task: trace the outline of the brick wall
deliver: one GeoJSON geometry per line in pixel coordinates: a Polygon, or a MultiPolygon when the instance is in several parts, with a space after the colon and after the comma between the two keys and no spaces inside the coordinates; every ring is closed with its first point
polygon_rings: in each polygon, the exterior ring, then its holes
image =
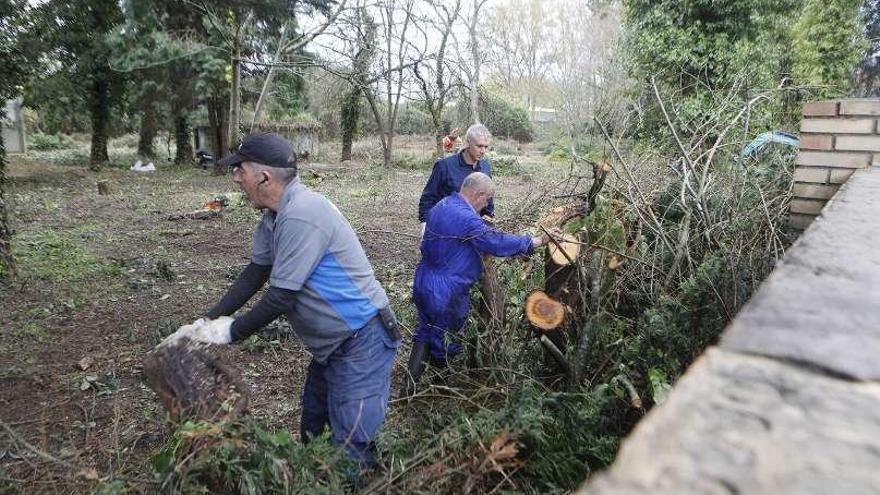
{"type": "Polygon", "coordinates": [[[880,165],[880,129],[877,122],[880,117],[880,99],[855,99],[851,100],[828,101],[807,103],[803,108],[803,119],[801,125],[800,149],[796,162],[792,201],[790,211],[790,224],[804,230],[821,211],[823,207],[855,170],[880,165]]]}

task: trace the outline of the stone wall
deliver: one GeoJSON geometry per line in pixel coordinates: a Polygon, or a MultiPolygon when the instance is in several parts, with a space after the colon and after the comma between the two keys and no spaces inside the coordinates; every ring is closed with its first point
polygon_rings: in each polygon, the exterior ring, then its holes
{"type": "Polygon", "coordinates": [[[803,119],[801,126],[800,151],[797,158],[794,177],[793,196],[790,212],[790,222],[793,227],[804,230],[821,211],[827,202],[856,170],[880,165],[880,129],[877,124],[880,113],[880,99],[852,99],[806,103],[803,108],[803,119]]]}

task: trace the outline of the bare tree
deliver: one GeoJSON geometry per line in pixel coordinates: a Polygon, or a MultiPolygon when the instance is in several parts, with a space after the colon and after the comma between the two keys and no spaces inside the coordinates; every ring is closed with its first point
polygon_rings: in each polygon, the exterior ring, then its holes
{"type": "Polygon", "coordinates": [[[429,40],[434,38],[430,35],[424,37],[426,42],[422,49],[422,53],[426,55],[426,60],[413,65],[413,71],[425,102],[426,107],[432,119],[435,137],[437,154],[442,155],[442,139],[445,134],[442,118],[443,112],[454,85],[450,84],[451,70],[453,66],[448,63],[447,55],[455,21],[460,18],[461,0],[455,0],[454,5],[448,6],[443,4],[431,3],[435,15],[434,20],[425,23],[425,28],[434,31],[439,37],[439,45],[435,54],[427,55],[430,48],[429,40]]]}
{"type": "Polygon", "coordinates": [[[291,65],[284,62],[285,57],[302,49],[334,23],[339,15],[346,7],[348,0],[339,0],[332,12],[325,8],[330,2],[319,0],[300,0],[282,4],[273,4],[257,5],[220,2],[199,2],[198,6],[205,17],[223,37],[229,57],[232,70],[227,138],[229,146],[233,146],[240,141],[241,109],[241,79],[242,63],[268,67],[268,72],[255,108],[254,117],[251,123],[251,129],[259,120],[260,112],[273,79],[276,67],[291,65]],[[244,58],[242,51],[248,36],[258,27],[265,28],[269,26],[278,26],[278,41],[273,58],[264,59],[264,54],[256,53],[253,58],[244,58]],[[300,16],[315,14],[324,15],[324,21],[318,24],[314,29],[296,36],[290,36],[290,32],[300,16]]]}
{"type": "Polygon", "coordinates": [[[481,81],[481,68],[485,60],[485,55],[481,48],[481,42],[478,29],[478,22],[480,18],[480,12],[488,0],[473,0],[472,8],[469,13],[465,14],[464,20],[468,27],[468,44],[470,56],[469,64],[465,64],[465,69],[468,79],[471,119],[473,123],[480,123],[479,110],[479,89],[481,81]]]}
{"type": "Polygon", "coordinates": [[[397,117],[401,98],[408,89],[405,69],[418,62],[418,58],[414,57],[406,38],[415,21],[414,14],[415,0],[381,0],[377,3],[384,44],[381,48],[376,71],[379,75],[377,82],[380,89],[375,92],[366,90],[364,93],[378,128],[383,152],[383,162],[386,167],[390,166],[392,159],[393,141],[396,134],[397,117]]]}
{"type": "Polygon", "coordinates": [[[373,19],[364,7],[359,7],[355,12],[351,31],[355,37],[351,49],[354,53],[351,65],[352,72],[348,80],[350,87],[343,99],[340,106],[341,136],[341,161],[350,160],[352,156],[352,145],[356,132],[362,109],[362,99],[369,86],[367,82],[370,66],[376,50],[376,26],[373,19]]]}
{"type": "Polygon", "coordinates": [[[255,107],[254,113],[250,128],[252,133],[256,124],[260,122],[261,111],[268,94],[276,69],[286,56],[298,52],[318,36],[325,32],[328,27],[335,23],[340,14],[345,10],[348,0],[340,0],[336,8],[320,25],[306,33],[288,40],[292,19],[285,22],[281,29],[274,59],[270,65],[255,107]]]}
{"type": "Polygon", "coordinates": [[[553,30],[553,19],[546,14],[549,10],[542,0],[512,0],[507,3],[495,5],[488,13],[488,17],[481,30],[487,48],[486,63],[494,75],[511,93],[520,95],[528,109],[533,111],[540,93],[546,84],[554,53],[558,47],[548,41],[553,30]]]}
{"type": "Polygon", "coordinates": [[[620,7],[613,2],[597,1],[574,3],[557,0],[552,9],[554,13],[552,36],[550,41],[557,49],[548,75],[556,91],[555,105],[562,123],[571,136],[581,133],[591,124],[592,116],[597,115],[608,125],[618,126],[624,119],[626,103],[623,92],[625,76],[620,60],[620,7]]]}

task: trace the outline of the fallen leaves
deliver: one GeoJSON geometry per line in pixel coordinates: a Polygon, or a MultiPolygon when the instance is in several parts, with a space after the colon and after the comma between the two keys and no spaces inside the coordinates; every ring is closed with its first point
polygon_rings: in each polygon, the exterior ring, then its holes
{"type": "Polygon", "coordinates": [[[526,465],[518,456],[520,449],[520,445],[515,436],[505,430],[498,433],[493,439],[488,448],[480,441],[480,447],[483,457],[475,459],[470,473],[464,487],[464,493],[470,493],[480,481],[485,479],[487,474],[494,472],[501,474],[505,481],[510,481],[509,475],[526,465]]]}
{"type": "Polygon", "coordinates": [[[89,369],[94,363],[94,359],[88,356],[85,356],[78,362],[78,366],[80,370],[85,371],[89,369]]]}

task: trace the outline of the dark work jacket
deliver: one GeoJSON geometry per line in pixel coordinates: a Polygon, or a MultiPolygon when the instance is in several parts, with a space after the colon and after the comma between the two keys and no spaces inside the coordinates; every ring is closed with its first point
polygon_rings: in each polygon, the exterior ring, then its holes
{"type": "MultiPolygon", "coordinates": [[[[442,199],[455,192],[459,192],[462,183],[466,176],[474,172],[481,172],[491,176],[491,167],[488,161],[484,159],[479,160],[473,167],[467,164],[463,157],[464,150],[458,153],[439,160],[435,163],[430,177],[422,192],[419,203],[418,218],[420,222],[425,222],[430,209],[442,199]]],[[[479,214],[494,216],[494,203],[491,199],[487,206],[479,214]]]]}

